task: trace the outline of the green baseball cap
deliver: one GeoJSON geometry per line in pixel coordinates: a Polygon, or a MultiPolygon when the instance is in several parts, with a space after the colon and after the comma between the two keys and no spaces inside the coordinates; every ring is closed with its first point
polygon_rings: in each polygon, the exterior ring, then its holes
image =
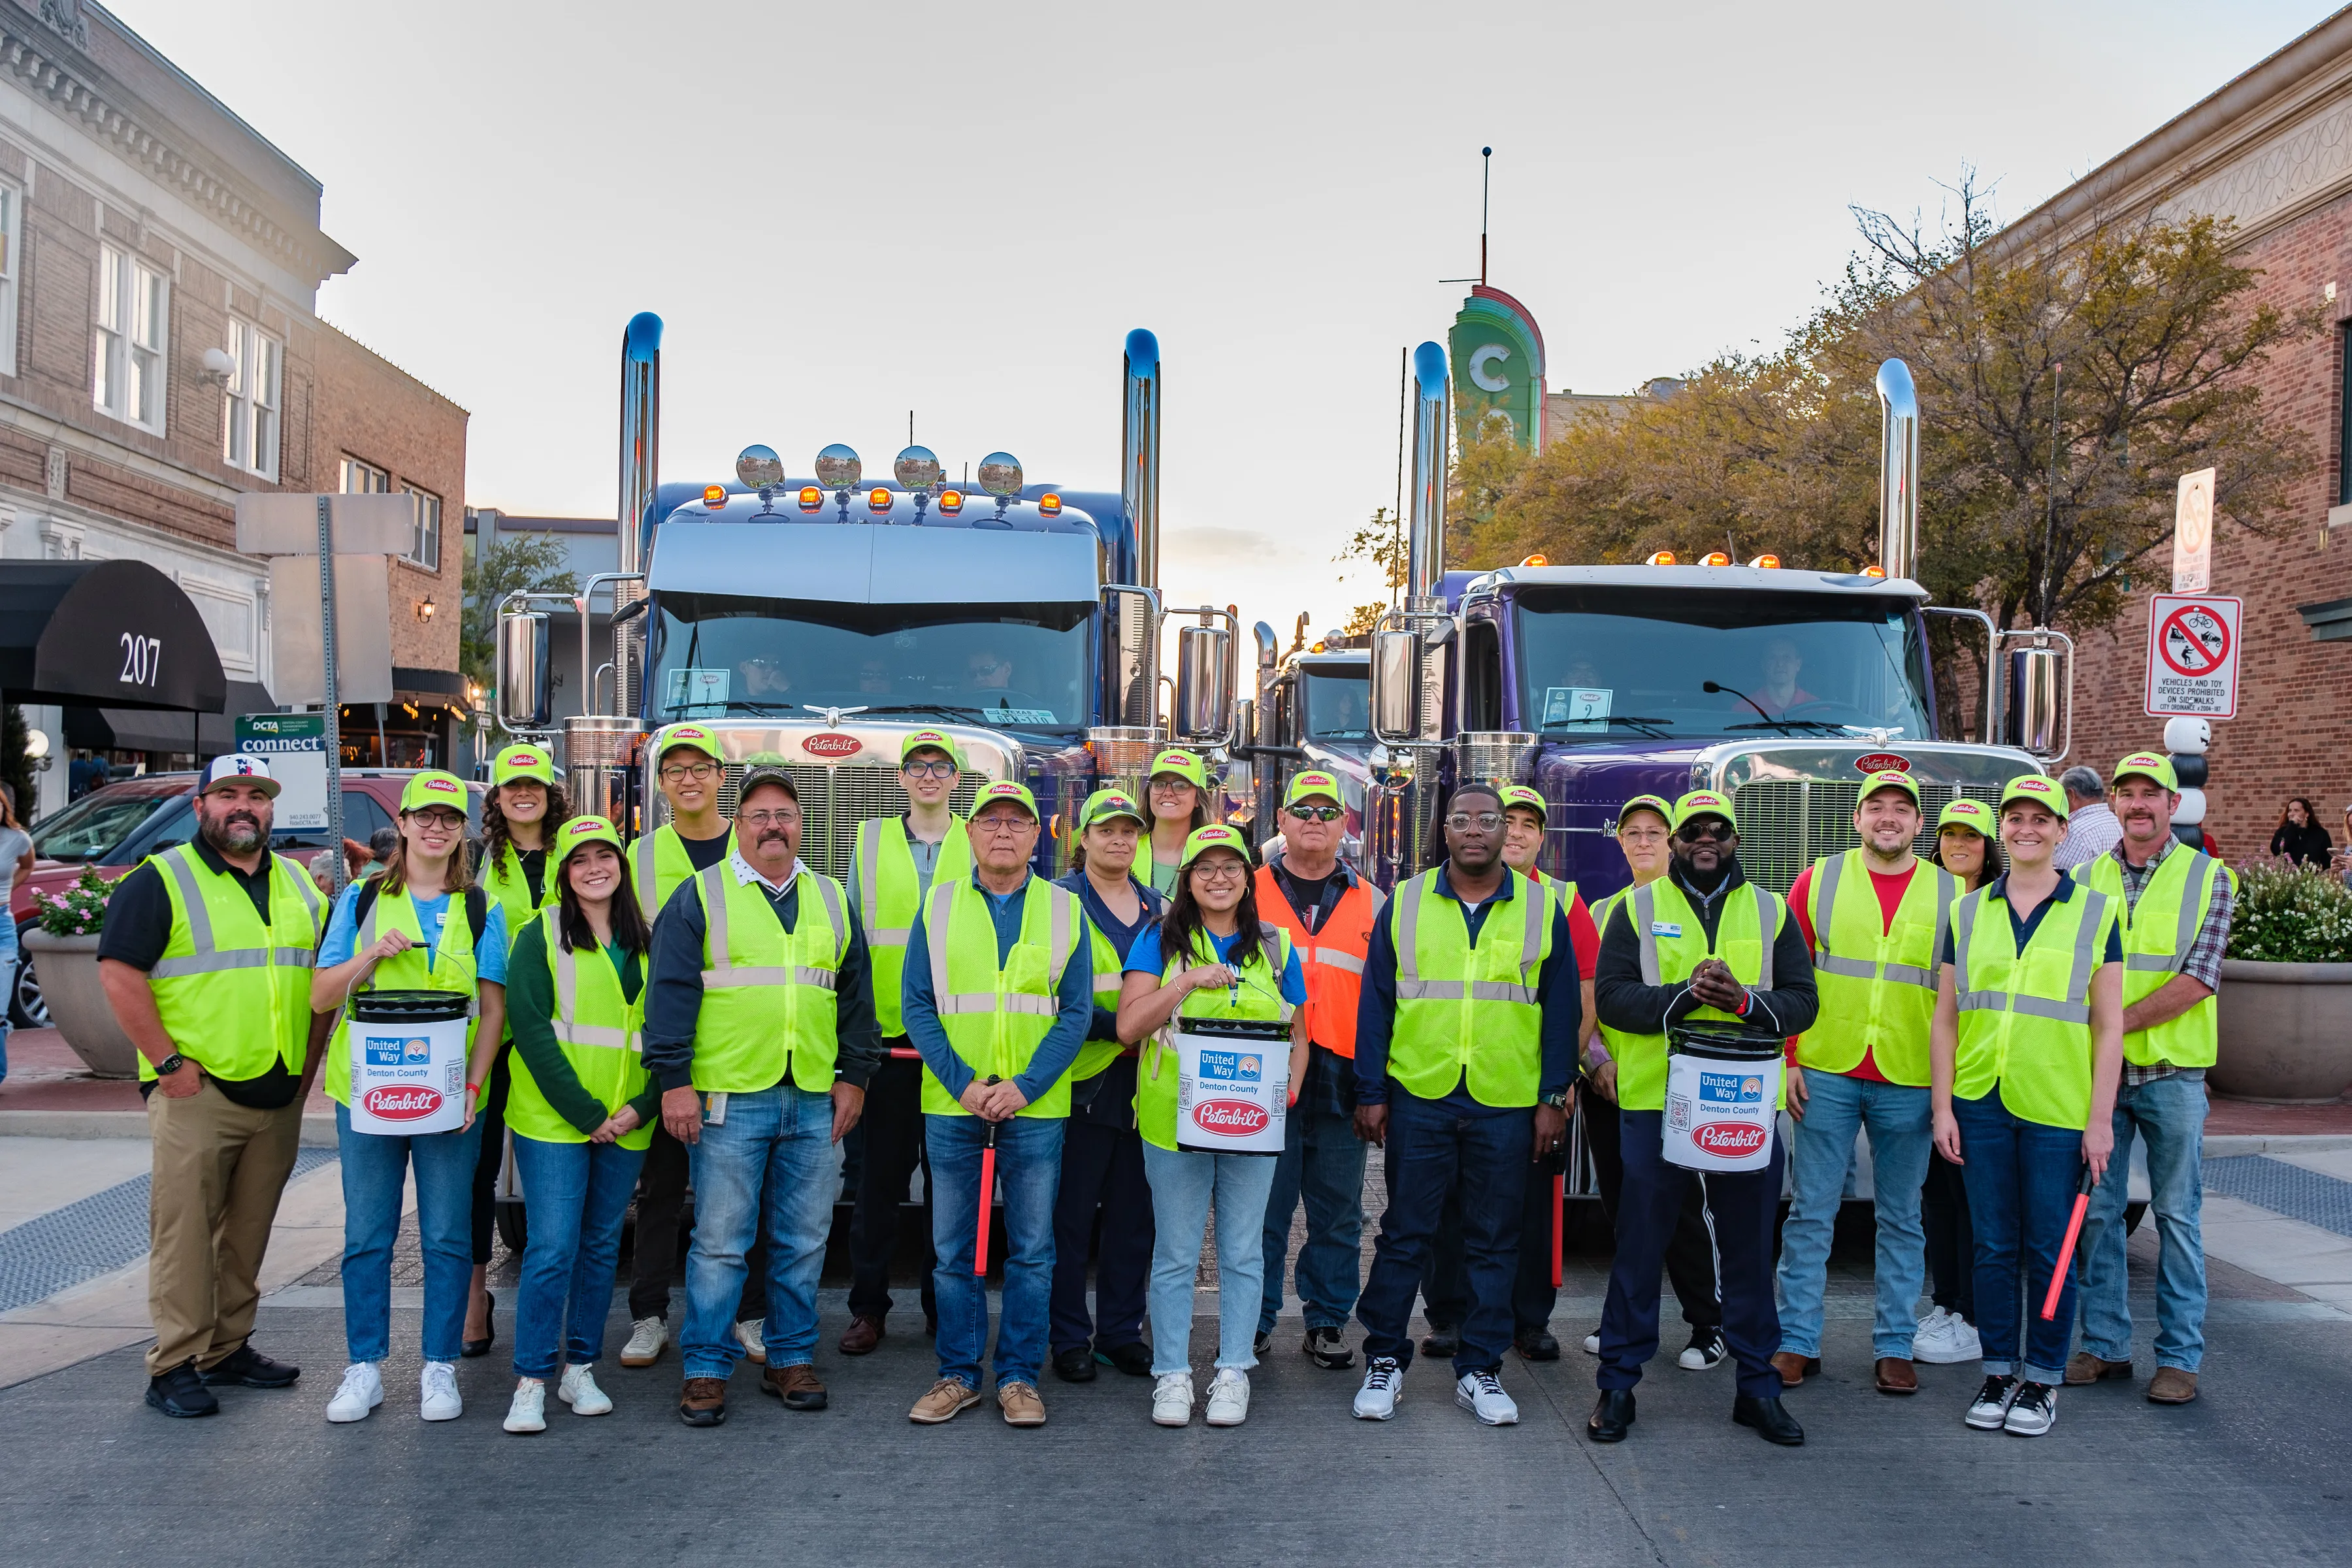
{"type": "Polygon", "coordinates": [[[469,805],[466,785],[452,773],[436,770],[419,772],[408,780],[402,792],[399,809],[403,815],[430,807],[445,807],[465,816],[469,805]]]}
{"type": "Polygon", "coordinates": [[[1204,793],[1208,787],[1207,774],[1203,762],[1197,754],[1181,749],[1171,748],[1160,752],[1152,760],[1148,777],[1154,777],[1165,773],[1178,774],[1204,793]]]}
{"type": "Polygon", "coordinates": [[[556,832],[556,844],[559,864],[575,850],[589,843],[606,843],[618,851],[623,847],[617,830],[604,816],[589,814],[569,818],[556,832]]]}
{"type": "Polygon", "coordinates": [[[2069,804],[2063,790],[2053,781],[2039,774],[2027,774],[2011,779],[2004,787],[2000,799],[2000,806],[2003,811],[2012,801],[2026,800],[2043,805],[2062,821],[2067,820],[2070,815],[2069,804]]]}
{"type": "Polygon", "coordinates": [[[534,780],[550,785],[555,782],[552,760],[545,749],[527,742],[511,744],[500,751],[494,760],[492,780],[493,787],[519,779],[534,780]]]}
{"type": "Polygon", "coordinates": [[[1345,805],[1339,781],[1334,773],[1320,770],[1304,770],[1294,775],[1285,791],[1283,804],[1286,806],[1315,796],[1328,797],[1333,804],[1345,805]]]}
{"type": "Polygon", "coordinates": [[[1688,822],[1700,816],[1719,816],[1738,832],[1737,822],[1730,801],[1718,792],[1701,790],[1685,793],[1675,804],[1670,825],[1678,832],[1688,822]]]}
{"type": "Polygon", "coordinates": [[[2126,776],[2143,776],[2158,784],[2168,792],[2178,794],[2179,790],[2176,770],[2168,757],[2159,753],[2141,752],[2126,756],[2116,763],[2110,784],[2120,784],[2126,776]]]}
{"type": "Polygon", "coordinates": [[[903,737],[899,748],[899,758],[902,764],[918,750],[929,748],[940,751],[961,769],[962,765],[962,758],[952,738],[940,731],[926,729],[913,731],[903,737]]]}
{"type": "Polygon", "coordinates": [[[1621,829],[1626,818],[1635,811],[1647,810],[1655,813],[1670,829],[1673,826],[1675,807],[1662,796],[1645,794],[1633,796],[1621,806],[1616,818],[1617,825],[1621,829]]]}
{"type": "Polygon", "coordinates": [[[1103,788],[1096,791],[1088,796],[1081,810],[1078,826],[1081,832],[1099,823],[1120,817],[1132,818],[1139,826],[1148,826],[1148,820],[1141,807],[1126,792],[1114,788],[1103,788]]]}
{"type": "Polygon", "coordinates": [[[1503,786],[1500,792],[1500,804],[1507,809],[1517,807],[1533,811],[1539,822],[1548,822],[1548,803],[1540,792],[1529,786],[1515,784],[1503,786]]]}
{"type": "Polygon", "coordinates": [[[667,751],[678,746],[686,746],[701,751],[716,763],[723,761],[716,735],[705,726],[689,721],[671,725],[657,732],[652,747],[651,766],[657,772],[667,751]]]}
{"type": "Polygon", "coordinates": [[[999,780],[991,783],[980,791],[972,808],[971,816],[976,819],[984,809],[993,804],[1009,801],[1018,805],[1035,821],[1040,816],[1033,793],[1027,786],[1013,780],[999,780]]]}
{"type": "Polygon", "coordinates": [[[1917,784],[1908,773],[1892,768],[1872,773],[1864,779],[1856,805],[1884,788],[1898,788],[1908,794],[1916,807],[1921,805],[1920,792],[1917,784]]]}
{"type": "Polygon", "coordinates": [[[1938,817],[1937,831],[1948,826],[1958,826],[1988,837],[1994,837],[1994,812],[1979,801],[1964,797],[1955,799],[1944,807],[1938,817]]]}
{"type": "Polygon", "coordinates": [[[1188,868],[1203,853],[1211,849],[1227,849],[1239,856],[1246,868],[1249,858],[1247,842],[1237,829],[1223,824],[1211,824],[1194,830],[1187,838],[1180,861],[1180,868],[1188,868]]]}

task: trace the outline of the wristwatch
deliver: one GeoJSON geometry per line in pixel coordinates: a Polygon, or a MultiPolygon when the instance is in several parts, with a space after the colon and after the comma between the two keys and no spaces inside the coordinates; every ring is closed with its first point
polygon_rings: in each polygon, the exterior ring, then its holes
{"type": "Polygon", "coordinates": [[[156,1066],[156,1070],[159,1078],[171,1076],[178,1071],[185,1063],[186,1059],[179,1053],[175,1051],[156,1066]]]}
{"type": "Polygon", "coordinates": [[[1553,1109],[1564,1110],[1569,1107],[1569,1093],[1565,1090],[1541,1096],[1541,1103],[1553,1109]]]}

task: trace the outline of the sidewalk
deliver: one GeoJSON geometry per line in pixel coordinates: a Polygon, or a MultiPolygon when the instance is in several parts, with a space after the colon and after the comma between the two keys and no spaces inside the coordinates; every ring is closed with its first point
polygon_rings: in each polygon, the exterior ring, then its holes
{"type": "MultiPolygon", "coordinates": [[[[103,1079],[91,1075],[56,1028],[13,1031],[7,1041],[8,1077],[0,1082],[0,1135],[71,1140],[148,1138],[147,1119],[136,1079],[103,1079]]],[[[331,1149],[335,1145],[333,1103],[315,1088],[304,1110],[303,1146],[331,1149]]]]}

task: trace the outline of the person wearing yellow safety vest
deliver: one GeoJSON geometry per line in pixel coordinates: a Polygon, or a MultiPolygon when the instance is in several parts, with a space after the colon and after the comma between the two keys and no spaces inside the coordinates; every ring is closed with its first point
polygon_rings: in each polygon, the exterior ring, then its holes
{"type": "MultiPolygon", "coordinates": [[[[1150,1185],[1154,1238],[1150,1296],[1153,1334],[1153,1422],[1165,1427],[1188,1426],[1195,1396],[1189,1354],[1198,1270],[1212,1200],[1216,1210],[1220,1305],[1216,1372],[1207,1394],[1205,1419],[1210,1426],[1235,1426],[1246,1420],[1262,1279],[1264,1215],[1276,1163],[1267,1155],[1184,1149],[1179,1146],[1180,1069],[1176,1048],[1166,1033],[1179,1018],[1288,1025],[1288,1101],[1295,1103],[1307,1058],[1305,984],[1297,952],[1280,926],[1260,922],[1244,837],[1233,826],[1211,824],[1192,834],[1168,913],[1139,935],[1127,957],[1118,1009],[1118,1034],[1142,1047],[1135,1106],[1150,1185]]],[[[1262,1065],[1271,1052],[1249,1045],[1262,1065]]]]}
{"type": "Polygon", "coordinates": [[[939,1308],[938,1378],[908,1412],[918,1425],[942,1424],[980,1401],[989,1324],[984,1277],[974,1270],[985,1150],[992,1149],[1003,1198],[1003,1287],[994,1358],[999,1409],[1012,1426],[1041,1426],[1046,1415],[1036,1384],[1048,1346],[1054,1212],[1070,1095],[1068,1077],[1094,1018],[1092,953],[1077,898],[1033,874],[1040,825],[1035,801],[1024,784],[1001,779],[980,791],[969,826],[976,865],[970,876],[933,884],[910,931],[902,985],[902,1018],[923,1061],[927,1151],[934,1183],[934,1286],[939,1308]]]}
{"type": "MultiPolygon", "coordinates": [[[[1922,1191],[1922,1223],[1931,1283],[1933,1310],[1920,1323],[1913,1343],[1913,1360],[1932,1364],[1957,1364],[1981,1360],[1981,1342],[1975,1326],[1973,1244],[1962,1170],[1931,1147],[1930,1163],[1922,1191]]],[[[1953,874],[1962,896],[1982,887],[2001,873],[1995,813],[1990,805],[1961,795],[1949,802],[1939,815],[1934,864],[1953,874]]]]}
{"type": "MultiPolygon", "coordinates": [[[[679,887],[713,865],[723,863],[735,847],[734,836],[718,804],[723,772],[717,732],[698,722],[673,723],[656,733],[648,748],[648,768],[670,815],[670,822],[640,836],[629,846],[632,887],[646,921],[652,925],[679,887]]],[[[639,1180],[628,1311],[633,1327],[618,1360],[632,1369],[654,1364],[668,1342],[667,1313],[678,1259],[688,1163],[686,1146],[656,1126],[639,1180]]],[[[761,1327],[766,1313],[767,1250],[762,1237],[749,1255],[737,1338],[755,1363],[766,1354],[761,1327]]]]}
{"type": "MultiPolygon", "coordinates": [[[[944,731],[918,730],[902,738],[898,781],[908,802],[905,814],[863,821],[856,828],[849,886],[852,914],[865,933],[873,964],[876,1015],[886,1054],[909,1048],[901,1014],[901,984],[906,942],[921,899],[938,879],[952,880],[970,875],[972,856],[965,826],[950,804],[960,778],[956,744],[944,731]]],[[[845,1354],[867,1354],[880,1343],[890,1307],[889,1272],[898,1242],[898,1216],[923,1148],[920,1062],[886,1055],[870,1081],[861,1126],[863,1144],[850,1232],[850,1324],[838,1342],[845,1354]]],[[[924,1315],[935,1336],[937,1310],[927,1255],[920,1293],[924,1315]]],[[[927,1178],[922,1215],[927,1250],[933,1207],[927,1178]]]]}
{"type": "Polygon", "coordinates": [[[1209,822],[1209,782],[1205,764],[1197,753],[1176,747],[1160,752],[1154,759],[1146,781],[1145,802],[1150,811],[1149,883],[1157,893],[1171,896],[1177,883],[1182,852],[1192,832],[1209,822]]]}
{"type": "Polygon", "coordinates": [[[135,1048],[152,1143],[148,1300],[156,1339],[146,1353],[147,1404],[171,1416],[207,1416],[219,1408],[209,1386],[289,1387],[300,1373],[250,1347],[261,1266],[282,1189],[297,1158],[301,1110],[327,1022],[312,1016],[308,995],[323,905],[299,866],[268,849],[278,784],[262,758],[228,755],[206,765],[194,797],[195,837],[150,858],[113,885],[98,947],[98,969],[115,1018],[135,1048]]]}
{"type": "Polygon", "coordinates": [[[1823,1296],[1833,1230],[1859,1132],[1869,1133],[1875,1235],[1874,1385],[1882,1394],[1909,1395],[1918,1389],[1912,1352],[1927,1266],[1920,1203],[1930,1152],[1928,1039],[1938,953],[1958,884],[1948,872],[1923,864],[1913,849],[1923,822],[1918,788],[1906,771],[1885,769],[1864,777],[1852,819],[1859,846],[1817,860],[1800,876],[1788,901],[1812,952],[1820,1010],[1813,1026],[1798,1039],[1787,1071],[1791,1206],[1783,1227],[1780,1267],[1780,1342],[1772,1363],[1791,1388],[1821,1370],[1823,1296]]]}
{"type": "Polygon", "coordinates": [[[823,1410],[828,1396],[813,1366],[819,1323],[815,1295],[839,1181],[835,1143],[856,1124],[880,1045],[874,1019],[869,956],[841,884],[799,859],[803,819],[795,784],[783,768],[755,766],[744,774],[736,817],[735,850],[677,888],[656,921],[644,1038],[644,1064],[662,1090],[662,1120],[670,1135],[690,1147],[697,1215],[688,1269],[680,1419],[691,1426],[714,1426],[726,1419],[725,1384],[746,1347],[736,1329],[752,1241],[764,1231],[768,1250],[761,1387],[795,1411],[823,1410]]]}
{"type": "MultiPolygon", "coordinates": [[[[1706,1371],[1720,1363],[1727,1352],[1722,1329],[1723,1307],[1717,1279],[1712,1223],[1706,1210],[1704,1182],[1684,1183],[1685,1196],[1664,1251],[1664,1267],[1691,1335],[1676,1362],[1683,1370],[1706,1371]]],[[[1617,1222],[1624,1173],[1616,1065],[1598,1024],[1596,997],[1594,1029],[1584,1040],[1584,1091],[1579,1095],[1579,1109],[1593,1165],[1596,1189],[1612,1232],[1617,1222]]],[[[1615,838],[1636,889],[1663,878],[1672,862],[1672,803],[1654,795],[1630,797],[1618,810],[1615,838]]],[[[1606,931],[1612,911],[1627,894],[1627,889],[1602,897],[1591,909],[1596,931],[1606,931]]],[[[1597,1327],[1581,1342],[1585,1354],[1599,1355],[1601,1338],[1597,1327]]]]}
{"type": "Polygon", "coordinates": [[[619,835],[603,817],[589,814],[565,822],[551,837],[550,880],[558,902],[527,917],[509,954],[507,1002],[515,1061],[508,1119],[530,1221],[517,1297],[513,1367],[518,1382],[504,1428],[514,1433],[543,1431],[546,1383],[561,1372],[557,1397],[583,1417],[608,1414],[613,1403],[593,1379],[611,1306],[622,1225],[658,1113],[659,1096],[642,1063],[643,997],[651,931],[633,896],[619,835]]]}
{"type": "Polygon", "coordinates": [[[1615,1064],[1623,1173],[1617,1215],[1617,1247],[1604,1307],[1597,1384],[1601,1392],[1587,1425],[1594,1442],[1622,1441],[1635,1417],[1633,1389],[1658,1344],[1660,1262],[1690,1181],[1703,1181],[1718,1253],[1726,1340],[1738,1369],[1732,1419],[1780,1446],[1801,1446],[1804,1432],[1781,1404],[1782,1380],[1769,1360],[1781,1340],[1771,1280],[1774,1228],[1785,1156],[1777,1136],[1764,1168],[1697,1176],[1664,1158],[1664,1127],[1669,1029],[1681,1022],[1748,1025],[1783,1038],[1811,1027],[1819,1005],[1811,963],[1801,931],[1780,897],[1748,881],[1738,860],[1738,838],[1732,804],[1725,795],[1703,790],[1687,793],[1675,804],[1672,862],[1666,875],[1616,900],[1603,931],[1595,992],[1601,1027],[1615,1064]]]}
{"type": "Polygon", "coordinates": [[[350,1110],[353,1085],[348,1012],[334,1032],[324,1068],[324,1089],[335,1101],[346,1236],[341,1280],[350,1363],[326,1413],[331,1423],[362,1420],[383,1399],[381,1363],[389,1353],[392,1255],[402,1220],[404,1187],[413,1173],[424,1275],[424,1315],[420,1413],[425,1421],[454,1420],[463,1410],[453,1365],[460,1354],[471,1264],[468,1232],[472,1183],[480,1136],[478,1096],[504,1028],[503,988],[509,947],[504,911],[475,885],[466,841],[467,790],[453,774],[428,770],[409,778],[400,798],[399,838],[382,877],[347,889],[337,903],[320,947],[310,1002],[320,1014],[341,1010],[355,992],[428,990],[472,998],[465,1121],[459,1130],[404,1136],[354,1129],[350,1110]]]}
{"type": "Polygon", "coordinates": [[[1077,868],[1056,883],[1077,896],[1085,918],[1093,963],[1094,1011],[1087,1037],[1070,1072],[1072,1105],[1066,1130],[1055,1215],[1055,1255],[1048,1339],[1055,1370],[1065,1382],[1092,1382],[1097,1362],[1133,1376],[1150,1375],[1152,1354],[1141,1340],[1154,1238],[1152,1197],[1136,1113],[1137,1053],[1121,1042],[1117,1021],[1125,955],[1143,931],[1166,910],[1166,900],[1132,875],[1144,822],[1139,804],[1120,789],[1094,791],[1080,812],[1076,849],[1077,868]],[[1093,1307],[1087,1301],[1088,1265],[1097,1234],[1093,1307]]]}
{"type": "Polygon", "coordinates": [[[2063,876],[2053,861],[2066,830],[2067,796],[2056,783],[2037,774],[2012,779],[2003,789],[1998,814],[2008,873],[1956,903],[1945,943],[1931,1038],[1935,1143],[1947,1159],[1962,1166],[1975,1244],[1975,1295],[1985,1380],[1964,1416],[1969,1426],[2032,1437],[2050,1430],[2074,1319],[2075,1273],[2069,1269],[2053,1318],[2042,1317],[2082,1173],[2095,1182],[2109,1167],[2115,1150],[2114,1110],[2123,1049],[2121,900],[2063,876]],[[2021,1292],[2032,1303],[2021,1318],[2021,1292]]]}
{"type": "Polygon", "coordinates": [[[2110,784],[2123,837],[2111,852],[2076,867],[2073,876],[2121,905],[2125,952],[2122,1081],[2114,1108],[2115,1155],[2090,1204],[2080,1238],[2083,1345],[2065,1369],[2069,1384],[2129,1378],[2132,1327],[2126,1291],[2125,1215],[2132,1141],[2145,1139],[2158,1239],[2156,1368],[2146,1398],[2160,1405],[2186,1405],[2197,1396],[2207,1292],[2201,1235],[2201,1140],[2207,1108],[2204,1072],[2218,1058],[2217,994],[2234,909],[2236,880],[2229,867],[2177,839],[2170,825],[2180,798],[2172,763],[2161,753],[2137,752],[2117,763],[2110,784]]]}
{"type": "Polygon", "coordinates": [[[1536,1163],[1564,1146],[1581,1022],[1580,980],[1565,910],[1539,887],[1508,869],[1501,856],[1506,821],[1496,788],[1471,782],[1456,787],[1443,820],[1447,858],[1442,866],[1404,881],[1377,918],[1368,952],[1354,1047],[1358,1135],[1384,1149],[1388,1202],[1357,1316],[1366,1330],[1367,1373],[1352,1406],[1360,1419],[1390,1420],[1413,1349],[1408,1321],[1426,1257],[1449,1198],[1458,1195],[1470,1300],[1453,1362],[1456,1404],[1487,1426],[1516,1423],[1517,1408],[1499,1382],[1500,1360],[1510,1343],[1522,1202],[1536,1163]]]}
{"type": "MultiPolygon", "coordinates": [[[[523,742],[502,749],[493,761],[490,789],[482,802],[481,885],[488,897],[503,908],[510,941],[518,938],[538,910],[556,906],[556,881],[549,873],[549,847],[572,812],[562,786],[556,782],[551,752],[540,745],[523,742]]],[[[474,1180],[471,1213],[473,1274],[462,1353],[469,1358],[488,1353],[494,1341],[494,1300],[487,1289],[487,1267],[491,1258],[497,1178],[504,1162],[506,1138],[505,1109],[510,1078],[509,1041],[502,1041],[486,1082],[479,1113],[483,1131],[474,1180]]]]}

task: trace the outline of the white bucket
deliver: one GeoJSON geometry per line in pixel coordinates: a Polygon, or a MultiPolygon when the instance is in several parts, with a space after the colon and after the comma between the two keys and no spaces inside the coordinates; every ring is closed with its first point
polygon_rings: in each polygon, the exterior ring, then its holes
{"type": "Polygon", "coordinates": [[[1677,1035],[1669,1056],[1662,1142],[1663,1157],[1671,1163],[1705,1173],[1746,1172],[1766,1168],[1772,1156],[1784,1060],[1778,1041],[1746,1042],[1727,1035],[1677,1035]]]}
{"type": "Polygon", "coordinates": [[[409,1136],[457,1130],[465,1121],[469,998],[458,994],[425,992],[372,992],[352,997],[348,1030],[351,1077],[350,1121],[354,1132],[409,1136]]]}
{"type": "Polygon", "coordinates": [[[1282,1024],[1236,1020],[1178,1019],[1171,1035],[1178,1068],[1177,1143],[1180,1151],[1278,1155],[1284,1148],[1288,1092],[1288,1027],[1282,1024]]]}

